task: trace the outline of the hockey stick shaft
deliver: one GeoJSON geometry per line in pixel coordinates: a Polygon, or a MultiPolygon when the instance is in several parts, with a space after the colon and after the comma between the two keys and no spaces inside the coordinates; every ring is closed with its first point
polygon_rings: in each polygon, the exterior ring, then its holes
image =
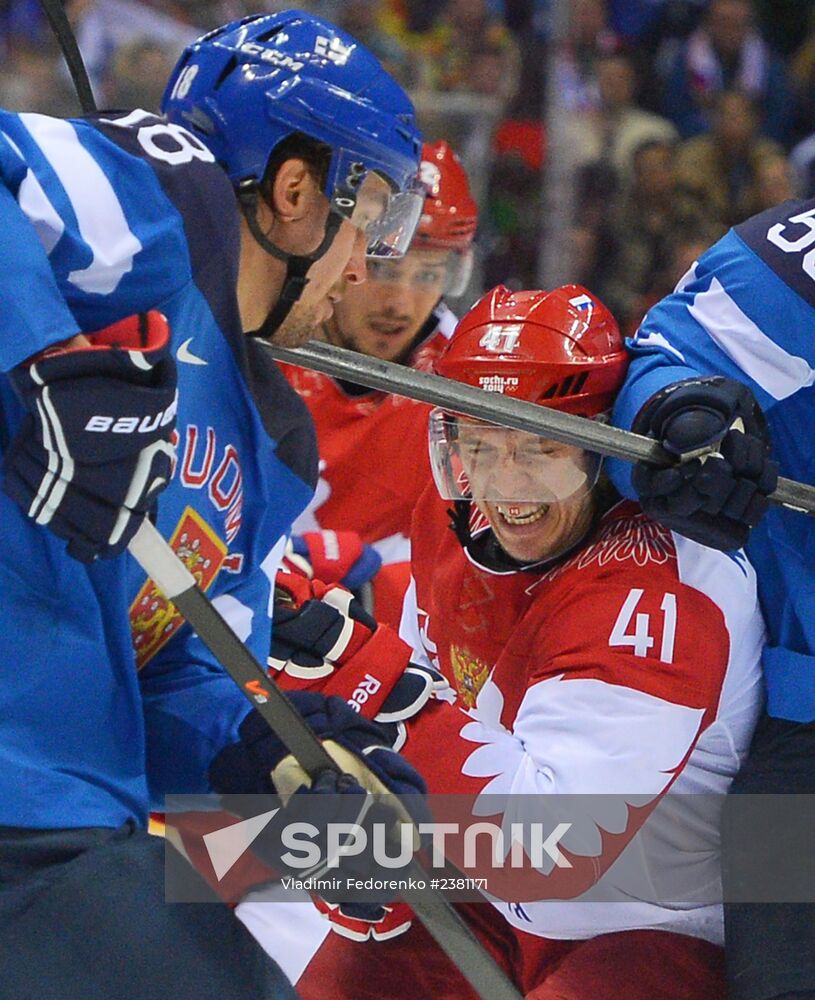
{"type": "MultiPolygon", "coordinates": [[[[298,348],[284,348],[261,341],[277,360],[376,389],[445,408],[472,417],[546,437],[605,455],[633,462],[641,461],[660,466],[674,465],[677,459],[650,438],[582,417],[480,389],[426,372],[416,370],[321,342],[311,341],[298,348]]],[[[780,477],[777,488],[768,498],[771,503],[811,515],[815,514],[815,487],[780,477]]]]}
{"type": "Polygon", "coordinates": [[[73,31],[67,17],[62,0],[40,0],[41,5],[62,51],[78,96],[82,110],[86,114],[95,112],[97,109],[88,74],[73,31]]]}
{"type": "MultiPolygon", "coordinates": [[[[151,522],[145,519],[129,545],[128,550],[146,573],[173,603],[270,727],[312,778],[327,768],[336,772],[339,768],[290,702],[275,684],[197,585],[195,580],[151,522]]],[[[430,886],[430,877],[415,858],[408,867],[406,880],[424,884],[426,888],[405,890],[403,896],[441,948],[484,1000],[520,1000],[520,996],[505,974],[485,951],[447,899],[430,886]]]]}
{"type": "MultiPolygon", "coordinates": [[[[149,520],[145,519],[128,548],[140,566],[173,603],[272,729],[312,778],[326,768],[339,769],[291,704],[267,677],[262,667],[235,635],[216,609],[197,586],[193,577],[149,520]]],[[[437,889],[407,889],[402,895],[439,946],[484,1000],[522,1000],[512,983],[480,944],[455,910],[437,889]]],[[[65,57],[83,110],[88,113],[97,110],[88,75],[73,32],[60,0],[40,0],[65,57]]],[[[430,882],[418,861],[414,858],[408,867],[408,878],[430,886],[430,882]]]]}

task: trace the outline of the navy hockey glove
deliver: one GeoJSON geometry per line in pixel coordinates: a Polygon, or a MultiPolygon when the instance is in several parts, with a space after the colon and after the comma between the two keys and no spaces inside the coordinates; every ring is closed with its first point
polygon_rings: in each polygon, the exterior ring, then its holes
{"type": "Polygon", "coordinates": [[[779,465],[769,457],[770,443],[766,420],[748,387],[734,380],[718,376],[682,381],[659,391],[645,404],[632,425],[632,431],[654,437],[669,453],[689,457],[677,466],[662,469],[642,462],[635,464],[631,480],[645,512],[669,528],[707,546],[725,551],[744,547],[751,531],[769,507],[767,497],[776,487],[779,465]]]}
{"type": "Polygon", "coordinates": [[[170,442],[175,424],[176,398],[176,370],[169,348],[169,331],[165,318],[155,310],[119,322],[88,336],[90,346],[50,350],[8,373],[28,413],[3,462],[3,489],[32,519],[68,542],[67,553],[85,563],[121,554],[170,478],[174,451],[170,442]]]}
{"type": "Polygon", "coordinates": [[[302,680],[314,680],[328,676],[355,655],[377,630],[377,624],[351,592],[336,584],[326,585],[318,580],[312,583],[297,574],[279,572],[276,581],[272,637],[268,667],[302,680]]]}
{"type": "Polygon", "coordinates": [[[410,662],[399,677],[378,712],[373,718],[378,723],[392,749],[401,750],[407,739],[406,723],[420,712],[432,698],[447,698],[452,701],[454,694],[446,678],[433,668],[410,662]]]}
{"type": "Polygon", "coordinates": [[[346,938],[357,941],[373,940],[378,941],[389,940],[406,932],[411,927],[413,912],[408,904],[398,901],[380,905],[361,902],[329,903],[314,895],[315,907],[329,920],[331,930],[346,938]]]}
{"type": "Polygon", "coordinates": [[[403,822],[409,845],[418,847],[413,822],[429,820],[424,779],[404,759],[385,746],[379,726],[361,717],[339,697],[326,698],[314,692],[292,692],[288,696],[312,729],[343,769],[343,773],[322,772],[310,787],[303,771],[256,711],[251,711],[239,728],[240,741],[222,750],[211,766],[209,775],[213,788],[224,795],[224,808],[240,815],[257,815],[260,807],[255,800],[244,800],[244,794],[277,791],[287,801],[253,842],[252,851],[274,869],[300,878],[321,879],[339,878],[340,886],[321,888],[320,895],[330,903],[354,902],[357,912],[377,923],[382,907],[393,898],[393,892],[378,893],[349,888],[345,879],[394,879],[394,867],[382,869],[372,853],[375,823],[391,831],[398,819],[403,822]],[[294,824],[309,824],[315,831],[309,845],[317,851],[301,865],[293,864],[291,844],[284,843],[283,832],[294,824]],[[339,823],[360,828],[336,837],[339,823]]]}
{"type": "MultiPolygon", "coordinates": [[[[339,697],[327,697],[312,691],[290,691],[287,695],[319,739],[337,744],[348,753],[342,758],[354,767],[354,761],[348,755],[361,759],[388,791],[398,795],[424,795],[426,791],[424,780],[406,761],[388,747],[385,735],[377,724],[364,718],[339,697]]],[[[224,748],[213,761],[209,774],[212,787],[222,794],[286,793],[292,789],[276,787],[271,774],[290,753],[256,710],[252,710],[239,726],[239,741],[224,748]]],[[[367,776],[356,773],[352,776],[367,780],[367,776]]],[[[364,789],[357,783],[357,791],[361,793],[364,789]]]]}

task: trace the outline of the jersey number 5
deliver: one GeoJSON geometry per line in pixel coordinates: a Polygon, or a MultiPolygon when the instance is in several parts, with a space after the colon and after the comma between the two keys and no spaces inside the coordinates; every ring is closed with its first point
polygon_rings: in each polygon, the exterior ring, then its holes
{"type": "MultiPolygon", "coordinates": [[[[629,592],[613,626],[609,639],[609,646],[631,646],[636,657],[645,657],[656,641],[650,633],[650,614],[635,611],[644,593],[643,589],[633,588],[629,592]],[[633,619],[634,625],[633,633],[628,631],[633,619]]],[[[663,662],[669,664],[673,662],[676,628],[677,612],[676,595],[672,593],[665,593],[660,608],[663,615],[661,648],[659,659],[663,662]]]]}
{"type": "Polygon", "coordinates": [[[767,233],[767,240],[786,253],[804,253],[801,264],[803,270],[811,279],[815,279],[815,249],[810,249],[815,243],[815,210],[811,209],[788,219],[786,224],[780,223],[773,225],[767,233]],[[784,234],[784,230],[789,226],[803,226],[807,228],[804,234],[789,240],[784,234]]]}

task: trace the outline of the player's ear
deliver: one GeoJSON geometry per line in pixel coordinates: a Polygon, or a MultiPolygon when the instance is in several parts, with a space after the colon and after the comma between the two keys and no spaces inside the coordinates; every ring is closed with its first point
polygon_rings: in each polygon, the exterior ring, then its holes
{"type": "Polygon", "coordinates": [[[317,183],[312,170],[305,160],[293,157],[282,162],[276,172],[269,189],[267,197],[276,217],[282,221],[297,221],[307,213],[314,197],[318,192],[317,183]]]}

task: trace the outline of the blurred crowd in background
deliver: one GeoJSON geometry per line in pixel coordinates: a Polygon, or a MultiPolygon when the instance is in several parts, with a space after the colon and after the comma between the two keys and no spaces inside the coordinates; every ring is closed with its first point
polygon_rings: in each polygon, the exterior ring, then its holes
{"type": "MultiPolygon", "coordinates": [[[[478,237],[479,265],[466,299],[501,281],[515,287],[548,286],[564,279],[583,283],[607,302],[627,331],[633,330],[648,307],[672,288],[693,260],[733,224],[786,198],[815,196],[815,0],[320,0],[283,3],[270,0],[66,0],[100,107],[157,109],[167,77],[182,47],[207,29],[244,14],[297,6],[335,21],[368,45],[412,94],[426,139],[448,138],[466,165],[483,214],[478,237]]],[[[78,111],[72,85],[37,0],[0,0],[0,106],[67,116],[78,111]]]]}

